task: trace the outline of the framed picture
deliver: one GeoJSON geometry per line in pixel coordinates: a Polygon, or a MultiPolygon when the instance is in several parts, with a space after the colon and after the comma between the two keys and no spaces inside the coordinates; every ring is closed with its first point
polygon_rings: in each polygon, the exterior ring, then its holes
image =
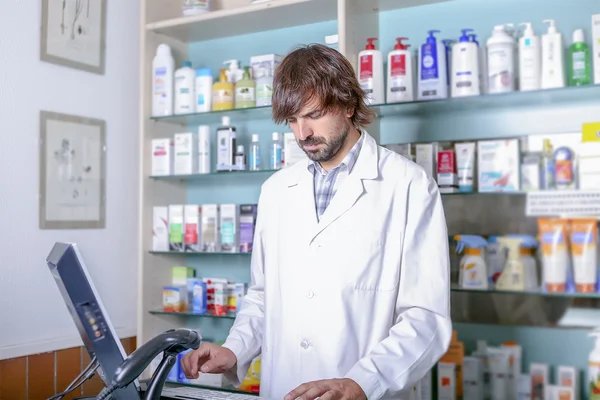
{"type": "Polygon", "coordinates": [[[105,197],[106,189],[105,174],[106,168],[105,121],[45,111],[40,112],[40,170],[39,223],[40,229],[94,229],[105,228],[105,197]]]}
{"type": "Polygon", "coordinates": [[[40,60],[103,75],[105,70],[106,22],[107,0],[41,0],[42,4],[41,38],[40,43],[40,60]]]}

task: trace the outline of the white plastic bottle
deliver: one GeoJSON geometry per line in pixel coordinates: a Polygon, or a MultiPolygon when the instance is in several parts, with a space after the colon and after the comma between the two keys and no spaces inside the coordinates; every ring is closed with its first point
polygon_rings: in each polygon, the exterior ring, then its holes
{"type": "Polygon", "coordinates": [[[175,114],[187,114],[194,113],[196,109],[195,82],[195,78],[196,74],[192,66],[191,62],[186,60],[182,62],[182,67],[176,70],[175,75],[175,114]]]}
{"type": "Polygon", "coordinates": [[[195,101],[196,112],[207,112],[211,111],[212,105],[212,94],[213,78],[211,70],[208,68],[201,68],[196,70],[195,86],[196,102],[195,101]]]}
{"type": "Polygon", "coordinates": [[[259,134],[252,134],[252,140],[250,148],[249,157],[249,171],[259,171],[261,168],[261,160],[259,140],[259,134]]]}
{"type": "Polygon", "coordinates": [[[469,38],[477,45],[478,49],[478,58],[479,76],[480,90],[480,94],[485,94],[488,92],[487,89],[487,55],[486,46],[481,46],[477,40],[477,36],[474,34],[468,34],[469,38]]]}
{"type": "Polygon", "coordinates": [[[458,243],[457,250],[459,254],[464,248],[464,255],[460,261],[459,284],[462,288],[477,290],[484,290],[488,289],[488,271],[484,256],[484,252],[488,242],[483,237],[472,235],[455,235],[454,238],[458,243]]]}
{"type": "Polygon", "coordinates": [[[273,82],[273,77],[268,66],[263,68],[258,68],[256,75],[256,107],[267,106],[272,106],[273,82]]]}
{"type": "Polygon", "coordinates": [[[414,95],[413,82],[414,78],[413,73],[413,62],[411,52],[407,49],[411,46],[402,43],[403,40],[407,40],[409,38],[401,37],[396,39],[397,43],[392,51],[388,53],[388,58],[387,63],[388,67],[387,84],[387,103],[405,102],[414,100],[414,95]]]}
{"type": "Polygon", "coordinates": [[[200,174],[207,174],[211,172],[211,157],[210,134],[210,126],[206,125],[200,125],[198,128],[198,163],[199,161],[198,172],[200,174]]]}
{"type": "Polygon", "coordinates": [[[446,53],[446,48],[442,42],[436,40],[435,33],[441,32],[437,30],[430,30],[426,43],[419,48],[418,79],[418,100],[424,100],[443,99],[448,97],[448,79],[446,53]]]}
{"type": "Polygon", "coordinates": [[[514,38],[506,30],[506,26],[512,26],[512,24],[496,25],[493,30],[492,35],[487,42],[488,80],[488,94],[513,92],[515,89],[515,48],[516,44],[514,38]]]}
{"type": "Polygon", "coordinates": [[[480,94],[479,52],[477,43],[469,39],[468,32],[473,31],[472,29],[463,29],[458,42],[453,45],[452,52],[452,56],[451,93],[451,97],[475,96],[480,94]]]}
{"type": "Polygon", "coordinates": [[[161,116],[168,116],[173,114],[173,88],[174,64],[174,60],[169,46],[165,44],[160,44],[157,48],[156,54],[153,60],[152,71],[152,115],[156,117],[161,116]]]}
{"type": "Polygon", "coordinates": [[[547,33],[542,36],[541,89],[557,88],[561,88],[565,86],[564,52],[562,35],[557,29],[554,20],[544,20],[543,23],[549,23],[547,33]]]}
{"type": "Polygon", "coordinates": [[[535,35],[535,33],[530,22],[519,24],[525,26],[525,29],[523,35],[519,40],[519,85],[520,91],[526,91],[537,90],[541,88],[541,49],[539,37],[535,35]]]}
{"type": "MultiPolygon", "coordinates": [[[[600,380],[600,329],[596,327],[596,329],[589,333],[588,335],[595,338],[595,344],[593,349],[590,353],[588,357],[588,363],[587,380],[595,389],[597,384],[600,380]]],[[[589,399],[592,400],[600,400],[600,395],[592,392],[589,399]]]]}
{"type": "Polygon", "coordinates": [[[361,51],[358,56],[359,64],[358,73],[360,85],[366,94],[366,100],[368,104],[385,104],[384,76],[382,55],[380,51],[376,49],[373,43],[378,38],[369,38],[365,50],[361,51]]]}

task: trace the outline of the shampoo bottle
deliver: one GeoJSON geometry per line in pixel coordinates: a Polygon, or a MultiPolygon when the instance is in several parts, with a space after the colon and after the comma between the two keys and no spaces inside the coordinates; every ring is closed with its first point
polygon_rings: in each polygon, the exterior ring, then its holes
{"type": "Polygon", "coordinates": [[[504,269],[496,283],[496,290],[517,291],[523,291],[526,289],[525,284],[525,268],[521,256],[521,251],[522,239],[517,237],[507,237],[506,236],[498,238],[501,248],[508,249],[507,257],[504,269]]]}
{"type": "Polygon", "coordinates": [[[380,51],[376,49],[373,43],[378,38],[371,38],[367,39],[368,43],[363,51],[359,52],[359,69],[358,73],[359,77],[359,82],[366,95],[366,100],[368,104],[381,104],[385,103],[385,98],[383,64],[382,56],[380,51]]]}
{"type": "Polygon", "coordinates": [[[424,100],[443,99],[448,97],[448,78],[447,69],[446,50],[443,43],[436,40],[435,33],[441,32],[437,30],[431,30],[427,39],[425,44],[422,45],[419,50],[418,87],[418,100],[424,100]]]}
{"type": "Polygon", "coordinates": [[[573,34],[573,42],[569,49],[569,86],[577,86],[588,85],[592,83],[591,68],[591,60],[589,47],[584,38],[584,31],[581,29],[576,29],[573,34]]]}
{"type": "Polygon", "coordinates": [[[511,24],[496,25],[493,30],[492,35],[487,42],[488,80],[488,91],[490,94],[511,92],[515,90],[515,39],[506,30],[506,26],[511,26],[511,24]]]}
{"type": "Polygon", "coordinates": [[[176,70],[175,75],[175,114],[189,114],[195,112],[196,107],[195,94],[195,71],[192,67],[191,62],[186,60],[182,62],[182,67],[176,70]]]}
{"type": "Polygon", "coordinates": [[[484,94],[487,93],[487,64],[486,57],[487,53],[485,47],[480,45],[476,38],[476,34],[468,34],[470,40],[476,44],[478,49],[478,58],[479,76],[480,90],[480,94],[484,94]]]}
{"type": "Polygon", "coordinates": [[[157,48],[156,54],[153,60],[152,93],[153,93],[152,104],[152,115],[156,117],[159,116],[168,116],[173,114],[173,87],[174,65],[174,60],[169,46],[165,44],[160,44],[157,48]]]}
{"type": "Polygon", "coordinates": [[[387,66],[388,64],[387,87],[387,103],[391,103],[413,101],[414,97],[413,82],[413,66],[411,53],[408,49],[411,45],[406,45],[401,42],[408,39],[404,37],[396,38],[397,43],[392,51],[388,55],[387,66]]]}
{"type": "Polygon", "coordinates": [[[590,353],[588,358],[588,362],[587,381],[590,386],[590,400],[600,400],[600,329],[596,329],[590,333],[589,332],[589,336],[595,337],[595,344],[593,349],[590,353]]]}
{"type": "Polygon", "coordinates": [[[463,29],[458,42],[452,47],[451,90],[451,96],[456,97],[480,95],[479,70],[479,56],[477,43],[469,39],[468,32],[473,31],[472,29],[463,29]]]}
{"type": "Polygon", "coordinates": [[[457,241],[456,253],[460,253],[464,249],[464,255],[460,262],[459,277],[459,283],[460,287],[470,289],[477,289],[484,290],[488,289],[488,272],[483,253],[488,244],[486,240],[480,236],[468,235],[455,235],[454,239],[457,241]]]}
{"type": "Polygon", "coordinates": [[[563,41],[561,33],[557,29],[554,20],[544,20],[545,23],[549,23],[547,33],[542,36],[542,66],[541,89],[557,88],[561,88],[565,86],[564,58],[563,47],[563,41]]]}
{"type": "Polygon", "coordinates": [[[531,22],[519,24],[525,26],[524,34],[519,40],[519,87],[521,91],[526,91],[537,90],[541,88],[541,49],[539,37],[534,34],[531,22]]]}
{"type": "Polygon", "coordinates": [[[214,111],[229,110],[233,109],[234,103],[234,85],[227,80],[226,69],[222,67],[220,74],[219,80],[213,84],[212,93],[212,110],[214,111]]]}
{"type": "Polygon", "coordinates": [[[235,108],[250,108],[256,106],[256,92],[255,94],[256,85],[255,81],[251,79],[250,71],[250,67],[246,66],[241,80],[237,81],[235,85],[235,108]]]}
{"type": "Polygon", "coordinates": [[[522,262],[523,260],[525,279],[525,290],[531,290],[539,287],[538,269],[536,260],[534,256],[538,245],[538,241],[533,236],[520,234],[512,234],[507,237],[520,238],[522,241],[520,253],[522,262]]]}

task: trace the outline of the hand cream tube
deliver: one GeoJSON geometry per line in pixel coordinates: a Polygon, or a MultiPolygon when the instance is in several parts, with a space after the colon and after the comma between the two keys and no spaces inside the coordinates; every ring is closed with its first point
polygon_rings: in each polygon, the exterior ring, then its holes
{"type": "Polygon", "coordinates": [[[593,219],[575,219],[569,221],[569,230],[572,260],[573,264],[574,279],[577,292],[591,293],[596,291],[597,277],[597,249],[598,245],[597,234],[597,220],[593,219]]]}
{"type": "Polygon", "coordinates": [[[531,389],[531,400],[545,400],[546,392],[546,388],[548,384],[549,380],[548,365],[540,363],[531,363],[530,367],[531,389]]]}
{"type": "Polygon", "coordinates": [[[540,236],[542,255],[541,259],[542,263],[543,289],[547,292],[565,292],[567,287],[569,257],[567,243],[567,220],[555,218],[540,218],[538,221],[538,229],[540,236]]]}
{"type": "Polygon", "coordinates": [[[474,190],[475,162],[476,164],[475,150],[476,146],[475,142],[455,143],[455,150],[457,161],[458,184],[460,192],[473,192],[474,190]]]}
{"type": "Polygon", "coordinates": [[[488,347],[489,365],[491,376],[491,400],[505,400],[509,398],[508,378],[510,371],[509,361],[510,359],[510,351],[504,348],[488,347]]]}
{"type": "Polygon", "coordinates": [[[449,362],[438,362],[438,380],[437,384],[438,388],[438,400],[456,400],[456,364],[449,362]]]}
{"type": "MultiPolygon", "coordinates": [[[[570,400],[574,400],[578,397],[577,395],[577,391],[579,387],[578,379],[577,378],[578,372],[576,368],[571,366],[559,366],[557,374],[557,383],[559,387],[564,388],[571,388],[574,397],[571,397],[570,400]]],[[[563,400],[563,398],[559,397],[560,400],[563,400]]]]}

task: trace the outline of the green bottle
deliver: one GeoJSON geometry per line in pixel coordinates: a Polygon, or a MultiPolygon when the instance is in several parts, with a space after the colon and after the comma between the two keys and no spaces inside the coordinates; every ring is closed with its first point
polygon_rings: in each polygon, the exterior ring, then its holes
{"type": "Polygon", "coordinates": [[[256,106],[256,85],[255,81],[251,78],[250,73],[250,67],[246,66],[241,80],[236,83],[235,94],[235,108],[248,108],[256,106]]]}
{"type": "Polygon", "coordinates": [[[584,33],[582,29],[576,29],[573,34],[573,43],[569,48],[569,73],[568,86],[579,86],[591,84],[591,61],[589,47],[584,38],[584,33]]]}

